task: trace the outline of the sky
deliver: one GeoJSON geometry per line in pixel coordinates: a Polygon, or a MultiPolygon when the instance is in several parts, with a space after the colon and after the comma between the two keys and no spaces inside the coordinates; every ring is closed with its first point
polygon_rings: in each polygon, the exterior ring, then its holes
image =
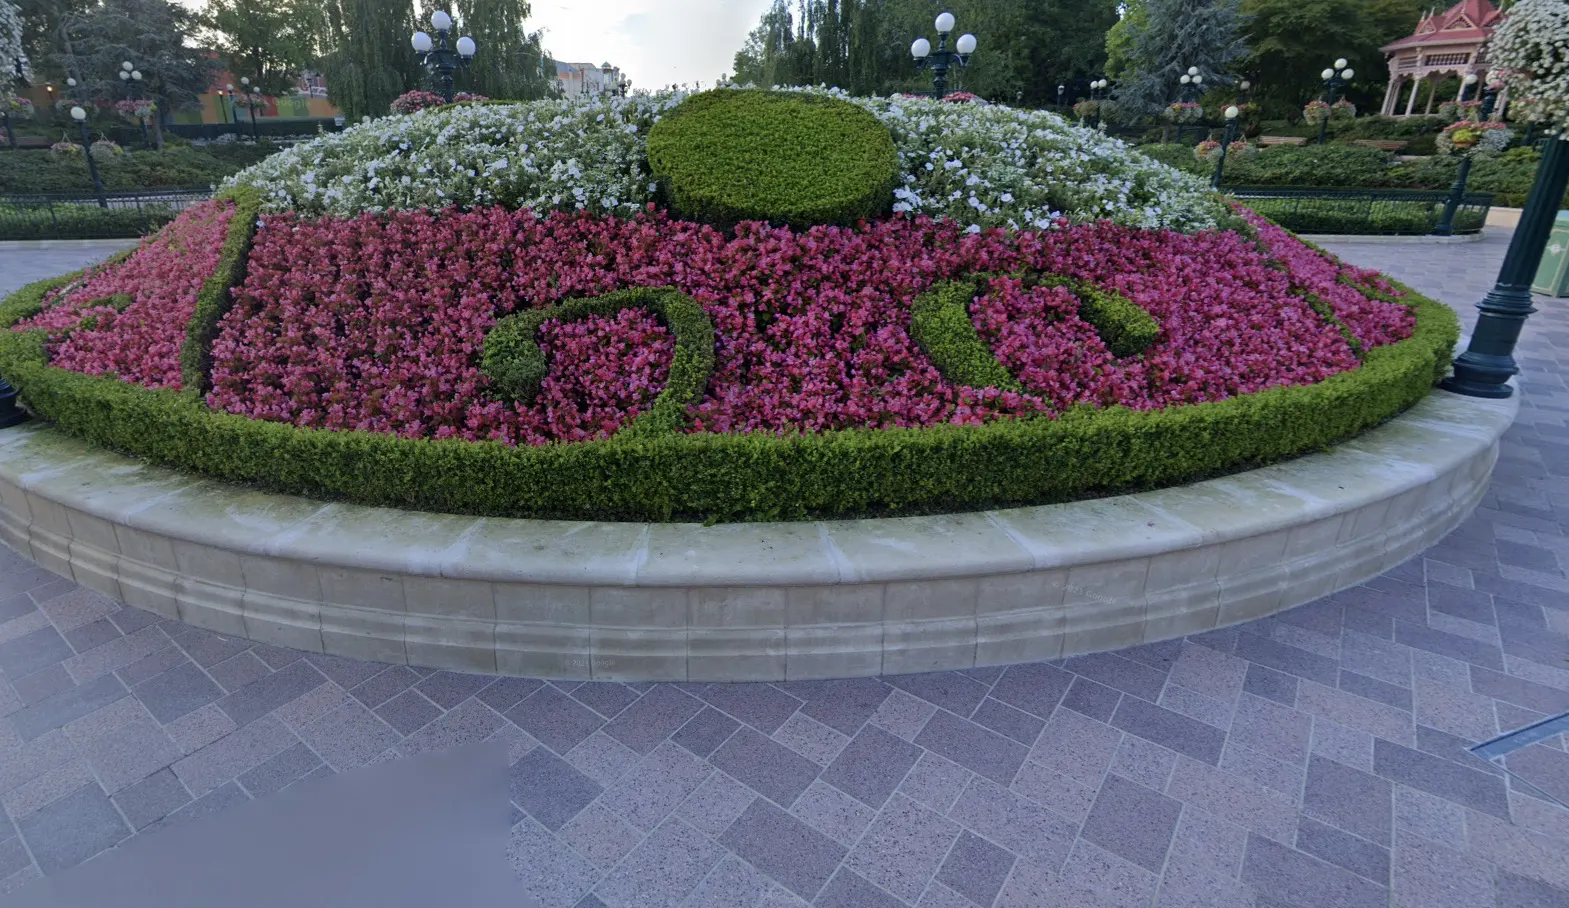
{"type": "MultiPolygon", "coordinates": [[[[532,0],[531,28],[545,30],[545,48],[556,60],[600,64],[607,61],[619,67],[636,88],[657,88],[672,84],[700,83],[710,87],[723,74],[731,73],[733,57],[771,0],[571,0],[532,0]]],[[[201,8],[204,0],[177,0],[187,7],[201,8]]]]}

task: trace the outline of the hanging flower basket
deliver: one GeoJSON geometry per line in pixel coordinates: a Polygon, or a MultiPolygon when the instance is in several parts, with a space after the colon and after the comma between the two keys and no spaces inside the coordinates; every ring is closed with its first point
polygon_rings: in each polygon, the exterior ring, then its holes
{"type": "Polygon", "coordinates": [[[153,118],[158,110],[155,103],[149,100],[142,99],[121,100],[114,104],[117,115],[130,122],[137,122],[153,118]]]}
{"type": "Polygon", "coordinates": [[[33,103],[30,99],[21,97],[12,97],[7,104],[7,109],[12,118],[25,119],[31,119],[35,112],[33,103]]]}
{"type": "Polygon", "coordinates": [[[62,140],[51,145],[49,149],[51,156],[58,158],[67,158],[80,157],[82,154],[82,148],[79,144],[66,140],[62,140]]]}
{"type": "Polygon", "coordinates": [[[1316,125],[1330,118],[1331,114],[1330,104],[1322,101],[1316,100],[1308,103],[1303,110],[1303,118],[1307,123],[1316,125]]]}
{"type": "Polygon", "coordinates": [[[1531,119],[1544,127],[1549,134],[1560,134],[1569,128],[1569,44],[1564,37],[1569,34],[1569,4],[1559,0],[1516,0],[1488,42],[1488,58],[1491,65],[1507,84],[1511,96],[1535,100],[1531,119]]]}
{"type": "Polygon", "coordinates": [[[1437,137],[1435,142],[1438,152],[1445,155],[1491,153],[1502,152],[1508,145],[1513,132],[1503,123],[1498,121],[1477,122],[1470,120],[1461,120],[1449,125],[1437,137]]]}
{"type": "Polygon", "coordinates": [[[1163,113],[1164,119],[1179,124],[1189,124],[1198,122],[1202,119],[1204,114],[1202,105],[1194,102],[1174,102],[1167,107],[1163,113]]]}
{"type": "Polygon", "coordinates": [[[98,139],[93,142],[90,149],[91,154],[95,160],[102,161],[108,160],[124,154],[123,148],[117,143],[108,139],[98,139]]]}
{"type": "Polygon", "coordinates": [[[1330,106],[1330,115],[1332,120],[1349,120],[1354,119],[1357,113],[1356,105],[1348,100],[1342,99],[1330,106]]]}
{"type": "Polygon", "coordinates": [[[943,101],[951,103],[985,103],[980,97],[972,93],[965,91],[951,92],[944,96],[943,101]]]}
{"type": "Polygon", "coordinates": [[[1461,119],[1461,111],[1459,101],[1446,101],[1439,104],[1436,112],[1436,116],[1451,121],[1455,121],[1461,119]]]}
{"type": "Polygon", "coordinates": [[[1082,100],[1073,105],[1072,109],[1076,116],[1081,120],[1086,120],[1094,117],[1099,113],[1100,103],[1096,100],[1082,100]]]}
{"type": "Polygon", "coordinates": [[[1234,157],[1246,159],[1256,156],[1259,150],[1258,147],[1245,140],[1235,140],[1228,147],[1228,155],[1234,157]]]}
{"type": "Polygon", "coordinates": [[[1507,108],[1508,121],[1519,123],[1526,123],[1539,121],[1545,118],[1545,108],[1541,100],[1536,98],[1520,98],[1510,102],[1507,108]]]}
{"type": "MultiPolygon", "coordinates": [[[[389,107],[393,114],[411,114],[422,109],[442,106],[447,103],[442,95],[429,91],[416,89],[405,93],[394,100],[389,107]]],[[[475,93],[461,92],[454,95],[453,103],[476,102],[488,101],[489,97],[475,93]]]]}
{"type": "Polygon", "coordinates": [[[1206,139],[1195,146],[1193,154],[1200,163],[1213,163],[1222,146],[1220,142],[1210,139],[1206,139]]]}

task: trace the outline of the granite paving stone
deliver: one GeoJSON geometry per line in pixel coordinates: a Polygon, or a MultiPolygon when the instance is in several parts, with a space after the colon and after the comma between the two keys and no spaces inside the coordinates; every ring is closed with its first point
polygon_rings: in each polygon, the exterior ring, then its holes
{"type": "MultiPolygon", "coordinates": [[[[1569,709],[1569,385],[1569,308],[1546,300],[1521,334],[1520,417],[1503,442],[1493,481],[1475,514],[1428,551],[1350,588],[1272,617],[1185,638],[1056,661],[887,678],[740,684],[542,681],[389,665],[253,643],[115,604],[0,547],[0,837],[0,894],[54,874],[122,841],[371,762],[490,739],[508,748],[515,805],[507,858],[526,889],[548,908],[902,908],[1449,908],[1569,908],[1569,815],[1465,750],[1477,741],[1569,709]]],[[[1385,269],[1455,306],[1468,325],[1501,260],[1510,233],[1493,230],[1466,246],[1337,242],[1333,248],[1356,264],[1385,269]]],[[[1509,765],[1552,781],[1564,775],[1569,747],[1557,739],[1514,754],[1509,765]]],[[[0,243],[0,292],[13,284],[18,262],[45,270],[49,253],[19,256],[0,243]]]]}
{"type": "Polygon", "coordinates": [[[874,726],[868,725],[850,741],[836,759],[822,774],[822,780],[874,808],[881,808],[922,754],[920,748],[874,726]]]}

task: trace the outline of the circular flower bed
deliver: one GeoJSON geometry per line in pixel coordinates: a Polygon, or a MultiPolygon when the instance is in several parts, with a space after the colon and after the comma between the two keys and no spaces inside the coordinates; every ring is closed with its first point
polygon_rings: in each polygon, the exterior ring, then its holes
{"type": "Polygon", "coordinates": [[[1334,444],[1416,402],[1446,368],[1457,328],[1449,310],[1323,254],[1247,211],[1233,212],[1194,182],[1053,116],[998,107],[723,89],[700,97],[453,107],[418,112],[298,146],[241,175],[221,200],[192,209],[123,260],[23,290],[0,307],[0,368],[36,411],[98,442],[228,479],[369,502],[475,513],[581,517],[746,519],[960,509],[1053,500],[1192,479],[1334,444]],[[732,130],[706,116],[721,109],[757,120],[753,129],[732,130]],[[932,219],[929,198],[945,190],[962,215],[932,219]],[[757,183],[772,172],[795,196],[757,183]]]}

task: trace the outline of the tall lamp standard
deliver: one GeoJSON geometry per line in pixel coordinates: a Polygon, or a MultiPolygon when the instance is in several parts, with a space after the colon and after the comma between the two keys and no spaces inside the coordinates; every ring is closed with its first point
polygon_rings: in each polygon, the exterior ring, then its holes
{"type": "Polygon", "coordinates": [[[235,94],[236,90],[233,83],[226,83],[227,100],[226,119],[226,123],[232,123],[235,127],[234,134],[239,135],[235,94]]]}
{"type": "MultiPolygon", "coordinates": [[[[1180,91],[1183,101],[1187,103],[1195,103],[1202,90],[1203,77],[1196,66],[1190,66],[1187,71],[1179,77],[1180,91]]],[[[1181,143],[1187,124],[1179,122],[1177,134],[1177,142],[1181,143]]]]}
{"type": "Polygon", "coordinates": [[[437,40],[433,40],[430,34],[418,30],[411,38],[413,48],[419,56],[421,65],[434,70],[441,82],[443,98],[447,104],[453,101],[453,72],[459,68],[467,68],[477,50],[474,40],[468,36],[459,37],[455,44],[456,50],[449,48],[449,37],[454,23],[448,12],[437,10],[431,17],[431,24],[437,35],[437,40]]]}
{"type": "Polygon", "coordinates": [[[1221,184],[1226,156],[1231,143],[1236,140],[1237,121],[1240,114],[1240,108],[1236,105],[1231,105],[1224,110],[1225,127],[1216,166],[1211,183],[1212,189],[1218,190],[1221,184]]]}
{"type": "MultiPolygon", "coordinates": [[[[1327,103],[1332,106],[1338,101],[1341,90],[1351,81],[1355,74],[1354,70],[1348,67],[1348,61],[1344,58],[1337,58],[1333,66],[1322,71],[1321,75],[1327,94],[1327,103]]],[[[1319,146],[1326,143],[1328,112],[1320,122],[1318,141],[1319,146]]]]}
{"type": "Polygon", "coordinates": [[[104,209],[108,208],[104,187],[92,152],[89,133],[86,125],[87,113],[85,109],[78,105],[71,108],[70,115],[79,126],[83,151],[87,161],[95,189],[99,206],[104,209]]]}
{"type": "Polygon", "coordinates": [[[251,127],[253,142],[259,142],[257,123],[257,112],[258,105],[256,96],[257,92],[253,92],[250,77],[241,77],[242,92],[245,96],[251,127]]]}
{"type": "MultiPolygon", "coordinates": [[[[1468,150],[1462,156],[1455,180],[1451,187],[1441,220],[1434,228],[1433,234],[1441,236],[1449,236],[1453,234],[1455,216],[1463,200],[1473,160],[1473,153],[1468,150]]],[[[1479,122],[1485,123],[1491,118],[1497,99],[1498,91],[1490,85],[1483,88],[1479,122]]],[[[1478,81],[1477,76],[1473,73],[1466,76],[1462,84],[1462,101],[1470,86],[1478,81]]]]}
{"type": "Polygon", "coordinates": [[[1096,102],[1093,127],[1098,128],[1102,121],[1101,105],[1102,103],[1101,92],[1108,88],[1109,82],[1104,77],[1096,80],[1092,80],[1090,84],[1091,94],[1091,100],[1096,102]]]}
{"type": "Polygon", "coordinates": [[[1057,105],[1059,109],[1064,106],[1066,87],[1064,84],[1058,84],[1056,88],[1057,101],[1057,105]]]}
{"type": "Polygon", "coordinates": [[[967,66],[969,56],[975,51],[977,43],[975,35],[966,33],[958,38],[953,51],[947,50],[947,40],[955,26],[955,18],[950,12],[943,12],[935,18],[934,26],[940,38],[935,52],[927,38],[921,37],[912,42],[910,50],[918,69],[929,67],[933,70],[933,96],[940,101],[948,92],[948,72],[951,65],[967,66]]]}
{"type": "MultiPolygon", "coordinates": [[[[130,61],[123,61],[118,76],[126,90],[126,99],[131,101],[133,94],[132,82],[140,83],[143,78],[142,73],[134,67],[130,61]]],[[[141,130],[144,147],[150,147],[145,120],[138,116],[137,121],[141,130]]]]}
{"type": "Polygon", "coordinates": [[[1536,178],[1528,196],[1495,285],[1477,305],[1480,315],[1465,352],[1455,360],[1453,375],[1441,384],[1444,389],[1467,396],[1498,399],[1510,397],[1514,391],[1505,382],[1520,371],[1512,353],[1528,315],[1535,313],[1530,287],[1543,256],[1557,212],[1569,181],[1569,139],[1549,138],[1538,167],[1536,178]]]}

